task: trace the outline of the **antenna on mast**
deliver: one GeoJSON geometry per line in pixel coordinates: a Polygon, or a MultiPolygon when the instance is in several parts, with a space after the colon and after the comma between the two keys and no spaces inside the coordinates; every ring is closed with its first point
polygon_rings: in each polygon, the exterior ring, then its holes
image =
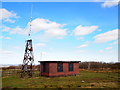
{"type": "Polygon", "coordinates": [[[30,28],[28,36],[30,36],[31,29],[32,23],[31,25],[32,19],[32,12],[33,4],[31,7],[30,19],[30,24],[29,22],[30,27],[29,30],[30,28]]]}

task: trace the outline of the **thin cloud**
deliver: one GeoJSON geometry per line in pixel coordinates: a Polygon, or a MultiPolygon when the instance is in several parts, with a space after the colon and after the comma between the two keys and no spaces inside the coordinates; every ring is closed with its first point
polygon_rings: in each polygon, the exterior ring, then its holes
{"type": "Polygon", "coordinates": [[[98,43],[103,43],[108,42],[113,40],[117,40],[118,38],[118,29],[113,29],[115,30],[110,31],[100,34],[99,34],[94,37],[95,41],[93,42],[98,43]]]}
{"type": "Polygon", "coordinates": [[[83,48],[88,46],[88,44],[84,44],[77,47],[78,48],[83,48]]]}
{"type": "Polygon", "coordinates": [[[115,6],[117,6],[119,4],[119,0],[107,0],[102,4],[102,7],[106,8],[104,7],[110,7],[108,8],[115,6]]]}
{"type": "Polygon", "coordinates": [[[3,20],[4,22],[15,23],[15,19],[14,21],[13,18],[18,18],[20,16],[17,16],[17,14],[13,12],[6,10],[8,9],[0,8],[0,20],[3,20]]]}
{"type": "Polygon", "coordinates": [[[109,50],[113,48],[114,47],[108,47],[104,49],[109,50]]]}
{"type": "Polygon", "coordinates": [[[0,36],[1,39],[12,39],[10,37],[0,36]]]}
{"type": "Polygon", "coordinates": [[[16,34],[27,35],[28,33],[28,29],[24,29],[18,26],[14,28],[11,28],[10,33],[11,34],[16,34]]]}
{"type": "MultiPolygon", "coordinates": [[[[100,53],[104,53],[109,50],[111,50],[114,48],[110,46],[111,47],[107,47],[102,50],[99,50],[100,53]]],[[[110,52],[111,51],[109,51],[109,52],[110,52]]]]}
{"type": "Polygon", "coordinates": [[[2,31],[5,32],[9,31],[11,28],[6,26],[3,26],[2,24],[2,31]]]}
{"type": "Polygon", "coordinates": [[[84,26],[80,25],[76,27],[73,31],[75,36],[82,36],[87,35],[93,32],[98,29],[98,26],[84,26]]]}

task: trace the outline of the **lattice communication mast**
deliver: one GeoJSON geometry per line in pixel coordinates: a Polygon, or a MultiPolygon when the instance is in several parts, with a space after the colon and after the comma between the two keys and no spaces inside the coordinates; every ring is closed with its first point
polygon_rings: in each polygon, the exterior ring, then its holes
{"type": "MultiPolygon", "coordinates": [[[[32,77],[33,69],[32,71],[33,67],[32,69],[34,61],[33,48],[32,43],[32,39],[28,39],[26,42],[25,50],[23,62],[22,69],[22,77],[26,76],[27,75],[30,77],[32,77]]],[[[30,37],[31,28],[32,16],[32,7],[31,10],[31,14],[30,21],[29,26],[30,24],[30,29],[28,35],[30,37]]]]}

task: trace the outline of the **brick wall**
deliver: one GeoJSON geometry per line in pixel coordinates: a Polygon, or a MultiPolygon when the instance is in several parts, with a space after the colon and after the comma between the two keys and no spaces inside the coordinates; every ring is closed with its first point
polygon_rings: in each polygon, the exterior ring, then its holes
{"type": "Polygon", "coordinates": [[[66,75],[64,76],[71,75],[79,74],[79,63],[74,63],[74,67],[73,71],[68,71],[68,63],[63,63],[63,72],[57,72],[57,63],[50,63],[49,72],[49,76],[59,76],[66,75]]]}
{"type": "Polygon", "coordinates": [[[79,74],[79,63],[73,63],[74,65],[73,64],[74,68],[73,66],[73,71],[68,71],[68,63],[67,62],[63,63],[63,72],[57,72],[57,63],[55,63],[49,62],[51,63],[47,63],[47,67],[46,70],[47,68],[46,72],[43,72],[43,66],[41,63],[41,75],[46,76],[64,76],[71,75],[75,75],[79,74]]]}

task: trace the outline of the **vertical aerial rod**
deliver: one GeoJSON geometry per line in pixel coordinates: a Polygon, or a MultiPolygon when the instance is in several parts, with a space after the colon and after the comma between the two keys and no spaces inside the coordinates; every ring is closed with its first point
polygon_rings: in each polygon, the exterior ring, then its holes
{"type": "Polygon", "coordinates": [[[30,28],[28,36],[30,36],[31,31],[32,27],[31,29],[32,23],[31,25],[32,19],[32,10],[33,6],[31,6],[31,10],[30,19],[30,24],[29,22],[30,28]]]}

